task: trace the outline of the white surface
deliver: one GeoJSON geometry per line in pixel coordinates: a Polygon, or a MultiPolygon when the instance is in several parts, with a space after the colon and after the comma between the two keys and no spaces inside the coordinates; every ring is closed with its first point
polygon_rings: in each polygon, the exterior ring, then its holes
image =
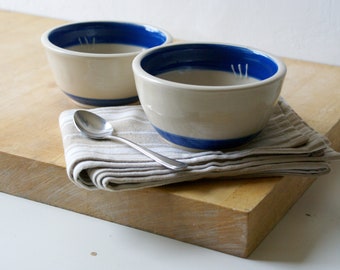
{"type": "Polygon", "coordinates": [[[262,269],[292,269],[297,270],[304,269],[309,270],[320,269],[324,270],[335,269],[340,265],[340,199],[339,195],[340,187],[340,161],[332,163],[333,173],[320,177],[295,205],[253,253],[248,259],[243,259],[137,230],[53,207],[0,193],[0,269],[61,269],[65,270],[72,269],[158,269],[184,269],[189,270],[212,269],[262,269]]]}
{"type": "Polygon", "coordinates": [[[170,0],[166,1],[158,0],[102,0],[98,1],[90,0],[0,0],[0,8],[75,21],[99,19],[131,21],[147,23],[162,27],[167,30],[176,38],[195,41],[215,41],[242,44],[258,48],[282,56],[331,64],[340,65],[340,1],[336,0],[250,0],[170,0]]]}

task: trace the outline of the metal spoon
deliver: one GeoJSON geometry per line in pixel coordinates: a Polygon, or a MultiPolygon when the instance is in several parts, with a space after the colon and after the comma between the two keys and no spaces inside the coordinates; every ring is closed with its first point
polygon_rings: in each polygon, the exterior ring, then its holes
{"type": "Polygon", "coordinates": [[[88,137],[92,139],[100,140],[101,139],[110,139],[118,141],[125,143],[135,149],[168,168],[176,170],[184,169],[188,165],[178,161],[164,156],[160,154],[154,152],[148,149],[129,140],[112,134],[114,130],[113,126],[103,118],[91,112],[84,110],[77,110],[74,114],[74,123],[78,130],[88,137]]]}

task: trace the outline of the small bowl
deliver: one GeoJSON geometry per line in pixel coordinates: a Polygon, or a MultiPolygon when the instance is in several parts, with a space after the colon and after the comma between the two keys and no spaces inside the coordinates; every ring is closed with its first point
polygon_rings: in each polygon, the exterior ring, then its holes
{"type": "Polygon", "coordinates": [[[54,28],[44,33],[41,38],[41,41],[46,50],[48,61],[52,70],[55,80],[60,89],[75,102],[81,105],[88,106],[109,106],[122,105],[134,102],[138,100],[131,66],[133,58],[143,50],[157,46],[163,45],[172,41],[172,37],[165,31],[155,27],[147,25],[124,22],[102,21],[93,21],[91,22],[85,22],[73,23],[54,28]]]}
{"type": "Polygon", "coordinates": [[[161,136],[170,142],[182,147],[193,149],[205,149],[212,150],[236,147],[247,142],[260,133],[267,123],[278,100],[286,72],[285,64],[277,58],[267,53],[251,48],[227,44],[213,43],[176,43],[148,50],[138,55],[133,62],[133,70],[139,99],[148,119],[161,136]]]}

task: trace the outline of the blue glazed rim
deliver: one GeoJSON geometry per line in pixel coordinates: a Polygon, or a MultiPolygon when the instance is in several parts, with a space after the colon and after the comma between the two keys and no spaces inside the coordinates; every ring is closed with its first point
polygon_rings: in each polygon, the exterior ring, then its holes
{"type": "MultiPolygon", "coordinates": [[[[149,25],[126,22],[108,21],[88,21],[68,24],[54,28],[46,32],[42,36],[42,43],[56,51],[77,55],[87,54],[87,56],[92,55],[98,56],[103,55],[107,56],[111,54],[88,53],[72,51],[68,50],[67,48],[75,45],[97,43],[96,44],[110,43],[123,44],[141,47],[146,49],[158,46],[172,41],[172,38],[169,33],[162,29],[149,25]]],[[[133,54],[137,52],[130,52],[129,54],[133,54]]],[[[114,52],[113,55],[117,55],[114,52]]]]}
{"type": "Polygon", "coordinates": [[[260,80],[265,80],[272,76],[278,71],[278,67],[277,63],[268,57],[268,56],[248,48],[230,45],[218,44],[201,44],[184,44],[160,48],[148,54],[142,59],[141,64],[142,68],[148,73],[154,76],[170,71],[182,69],[204,69],[224,71],[233,73],[232,64],[237,71],[238,64],[242,67],[248,66],[248,75],[260,80]]]}
{"type": "Polygon", "coordinates": [[[130,104],[139,101],[138,96],[128,97],[129,98],[115,99],[101,99],[85,98],[73,95],[66,92],[64,92],[66,95],[75,101],[81,104],[92,106],[101,107],[114,106],[118,106],[130,104]]]}
{"type": "Polygon", "coordinates": [[[153,125],[156,131],[165,139],[175,144],[188,148],[202,150],[221,150],[230,148],[234,148],[242,145],[248,142],[258,135],[260,132],[246,136],[241,138],[227,139],[220,139],[216,140],[206,139],[201,139],[183,136],[177,135],[163,130],[153,125]]]}
{"type": "Polygon", "coordinates": [[[223,43],[177,43],[175,44],[169,44],[159,47],[150,49],[138,55],[133,62],[133,70],[142,76],[156,82],[193,90],[207,90],[211,91],[228,89],[233,90],[248,89],[254,86],[275,80],[279,77],[284,76],[286,72],[286,66],[281,60],[272,55],[253,48],[223,43]],[[240,73],[245,73],[245,66],[247,66],[247,75],[259,80],[250,84],[237,85],[230,86],[226,85],[216,86],[206,86],[180,83],[156,77],[160,74],[176,70],[199,69],[213,70],[233,72],[233,68],[239,73],[238,69],[239,65],[243,71],[240,73]]]}

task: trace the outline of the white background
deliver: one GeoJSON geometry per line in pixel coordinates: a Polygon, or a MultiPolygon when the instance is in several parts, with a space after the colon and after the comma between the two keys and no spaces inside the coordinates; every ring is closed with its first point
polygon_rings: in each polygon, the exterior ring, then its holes
{"type": "MultiPolygon", "coordinates": [[[[340,161],[333,163],[334,171],[330,174],[319,178],[264,240],[248,259],[243,259],[111,223],[41,204],[0,193],[0,269],[83,269],[193,269],[197,270],[244,269],[263,270],[268,269],[321,270],[336,269],[340,264],[339,248],[340,244],[340,161]]],[[[167,29],[175,38],[199,41],[215,41],[237,43],[256,47],[283,56],[331,64],[340,65],[340,1],[322,0],[179,0],[120,0],[0,0],[0,8],[76,21],[98,19],[131,21],[149,23],[167,29]]]]}
{"type": "Polygon", "coordinates": [[[166,0],[32,0],[0,0],[0,8],[75,21],[84,20],[120,20],[147,23],[167,29],[175,38],[193,41],[212,41],[234,43],[254,47],[282,56],[336,65],[340,65],[340,1],[336,0],[166,0]]]}

